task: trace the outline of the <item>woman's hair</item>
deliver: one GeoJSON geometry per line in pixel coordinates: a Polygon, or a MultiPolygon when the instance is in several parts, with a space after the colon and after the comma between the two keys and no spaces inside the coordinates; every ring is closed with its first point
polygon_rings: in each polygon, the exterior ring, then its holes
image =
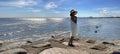
{"type": "Polygon", "coordinates": [[[77,13],[77,11],[73,10],[70,11],[70,16],[74,16],[74,13],[77,13]]]}

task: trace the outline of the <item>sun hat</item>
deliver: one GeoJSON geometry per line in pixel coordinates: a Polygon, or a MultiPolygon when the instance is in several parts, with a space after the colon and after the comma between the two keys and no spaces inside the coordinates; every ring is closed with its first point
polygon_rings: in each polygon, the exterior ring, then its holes
{"type": "Polygon", "coordinates": [[[76,12],[73,8],[70,12],[70,13],[77,12],[77,10],[76,12]]]}

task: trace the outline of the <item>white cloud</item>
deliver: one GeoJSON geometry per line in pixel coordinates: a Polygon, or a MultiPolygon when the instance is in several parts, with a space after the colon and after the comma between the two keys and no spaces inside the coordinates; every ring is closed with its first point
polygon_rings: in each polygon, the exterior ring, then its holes
{"type": "Polygon", "coordinates": [[[41,12],[41,9],[39,9],[29,8],[28,7],[29,11],[36,12],[41,12]]]}
{"type": "Polygon", "coordinates": [[[112,8],[99,8],[99,13],[95,15],[98,16],[108,17],[115,16],[120,16],[120,10],[118,10],[115,8],[116,9],[112,8]]]}
{"type": "Polygon", "coordinates": [[[59,7],[53,2],[50,2],[46,4],[45,7],[47,9],[51,9],[59,7]]]}
{"type": "Polygon", "coordinates": [[[5,2],[0,2],[0,6],[12,6],[21,7],[28,6],[37,5],[37,2],[33,0],[14,0],[16,1],[11,1],[7,2],[3,1],[5,2]]]}
{"type": "Polygon", "coordinates": [[[110,16],[110,10],[107,8],[101,8],[99,14],[100,14],[104,16],[110,16]]]}

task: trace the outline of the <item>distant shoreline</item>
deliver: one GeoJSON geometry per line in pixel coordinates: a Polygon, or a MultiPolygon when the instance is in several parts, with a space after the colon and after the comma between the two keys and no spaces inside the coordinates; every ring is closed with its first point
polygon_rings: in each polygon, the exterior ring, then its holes
{"type": "MultiPolygon", "coordinates": [[[[1,18],[70,18],[68,17],[0,17],[1,18]]],[[[120,18],[120,17],[77,17],[80,18],[120,18]]]]}

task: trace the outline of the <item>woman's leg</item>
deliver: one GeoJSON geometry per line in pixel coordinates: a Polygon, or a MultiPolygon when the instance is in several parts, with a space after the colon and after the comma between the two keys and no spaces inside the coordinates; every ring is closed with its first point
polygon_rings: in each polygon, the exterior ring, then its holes
{"type": "Polygon", "coordinates": [[[75,36],[71,36],[70,40],[69,41],[68,46],[70,46],[74,47],[73,43],[74,37],[75,36]]]}

